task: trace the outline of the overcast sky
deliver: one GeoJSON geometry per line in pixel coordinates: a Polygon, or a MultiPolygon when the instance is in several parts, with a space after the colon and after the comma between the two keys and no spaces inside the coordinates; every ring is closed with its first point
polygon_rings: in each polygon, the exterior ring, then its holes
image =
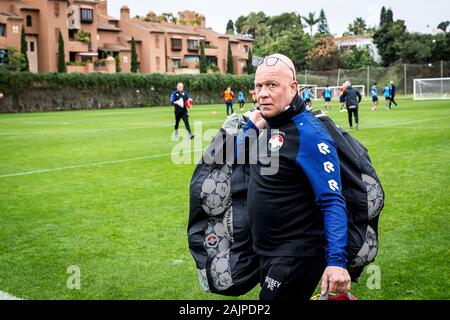
{"type": "Polygon", "coordinates": [[[177,16],[178,11],[192,10],[205,15],[207,27],[212,27],[215,31],[224,33],[228,19],[236,20],[239,15],[246,15],[252,11],[262,11],[270,16],[293,11],[305,16],[310,12],[316,12],[317,17],[322,7],[324,9],[332,34],[341,35],[347,28],[348,24],[358,17],[363,17],[370,27],[378,24],[382,6],[391,7],[394,14],[394,19],[400,19],[405,20],[409,31],[424,32],[436,32],[436,26],[442,21],[450,20],[450,0],[373,0],[369,1],[355,0],[342,0],[338,1],[322,0],[307,1],[299,0],[229,0],[225,1],[209,0],[108,0],[108,13],[116,18],[120,18],[120,6],[127,5],[130,9],[132,18],[137,15],[145,16],[148,11],[153,11],[158,15],[164,12],[170,12],[177,16]]]}

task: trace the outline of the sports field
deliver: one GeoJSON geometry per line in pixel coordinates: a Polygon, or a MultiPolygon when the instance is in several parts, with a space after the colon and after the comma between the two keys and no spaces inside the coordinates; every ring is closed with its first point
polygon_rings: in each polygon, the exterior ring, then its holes
{"type": "MultiPolygon", "coordinates": [[[[187,223],[189,183],[194,167],[194,153],[190,164],[173,164],[170,154],[177,142],[171,140],[173,120],[173,107],[102,110],[25,114],[0,114],[0,292],[27,299],[221,299],[221,297],[203,292],[197,280],[197,272],[187,246],[186,227],[187,223]],[[67,288],[68,266],[79,266],[82,288],[73,290],[67,288]]],[[[381,107],[375,112],[370,111],[369,101],[365,101],[360,108],[360,130],[351,132],[367,146],[386,193],[386,204],[380,219],[380,251],[375,263],[381,269],[381,289],[370,289],[365,285],[369,274],[364,274],[359,283],[353,285],[352,293],[361,299],[449,299],[450,189],[450,101],[415,101],[400,98],[399,109],[388,111],[381,107]]],[[[225,105],[194,106],[190,114],[191,127],[195,121],[202,121],[203,130],[219,128],[225,117],[225,105]]],[[[335,102],[330,116],[343,127],[347,128],[346,113],[339,113],[335,102]]],[[[194,149],[208,143],[197,130],[194,149]]],[[[240,299],[256,299],[260,290],[256,289],[240,299]]],[[[186,137],[183,123],[180,132],[186,137]]]]}

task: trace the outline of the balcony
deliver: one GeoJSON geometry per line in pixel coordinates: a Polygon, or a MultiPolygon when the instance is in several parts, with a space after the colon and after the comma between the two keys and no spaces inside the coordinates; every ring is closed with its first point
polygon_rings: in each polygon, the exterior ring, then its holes
{"type": "Polygon", "coordinates": [[[68,43],[68,51],[73,52],[88,52],[89,50],[89,43],[74,40],[70,40],[68,43]]]}
{"type": "Polygon", "coordinates": [[[205,55],[208,56],[216,56],[217,58],[218,54],[218,48],[212,47],[208,48],[205,48],[205,55]]]}
{"type": "Polygon", "coordinates": [[[172,71],[176,74],[200,74],[199,63],[198,61],[186,61],[184,60],[180,62],[179,66],[174,66],[172,71]]]}
{"type": "Polygon", "coordinates": [[[87,63],[85,64],[76,64],[72,65],[68,64],[66,67],[67,74],[68,73],[90,73],[94,72],[94,64],[92,63],[87,63]]]}

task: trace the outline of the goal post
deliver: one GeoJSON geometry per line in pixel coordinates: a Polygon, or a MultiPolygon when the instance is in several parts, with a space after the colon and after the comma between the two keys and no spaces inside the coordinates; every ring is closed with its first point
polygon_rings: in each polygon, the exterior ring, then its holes
{"type": "MultiPolygon", "coordinates": [[[[331,89],[332,97],[333,98],[339,98],[339,93],[341,89],[341,86],[330,86],[327,88],[331,89]]],[[[323,90],[327,87],[317,87],[317,85],[314,89],[315,91],[315,95],[316,99],[318,99],[322,98],[322,94],[323,90]]],[[[365,95],[365,85],[352,85],[352,87],[359,91],[362,96],[364,97],[365,95]]]]}
{"type": "Polygon", "coordinates": [[[450,78],[429,78],[425,79],[414,79],[413,96],[413,100],[431,100],[446,99],[450,99],[450,78]]]}

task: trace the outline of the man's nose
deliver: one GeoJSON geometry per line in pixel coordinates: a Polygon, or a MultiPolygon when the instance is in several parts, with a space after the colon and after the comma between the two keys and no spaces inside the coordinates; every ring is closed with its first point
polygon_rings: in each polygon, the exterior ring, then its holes
{"type": "Polygon", "coordinates": [[[269,91],[267,86],[262,86],[261,91],[259,93],[259,98],[265,98],[269,96],[269,91]]]}

